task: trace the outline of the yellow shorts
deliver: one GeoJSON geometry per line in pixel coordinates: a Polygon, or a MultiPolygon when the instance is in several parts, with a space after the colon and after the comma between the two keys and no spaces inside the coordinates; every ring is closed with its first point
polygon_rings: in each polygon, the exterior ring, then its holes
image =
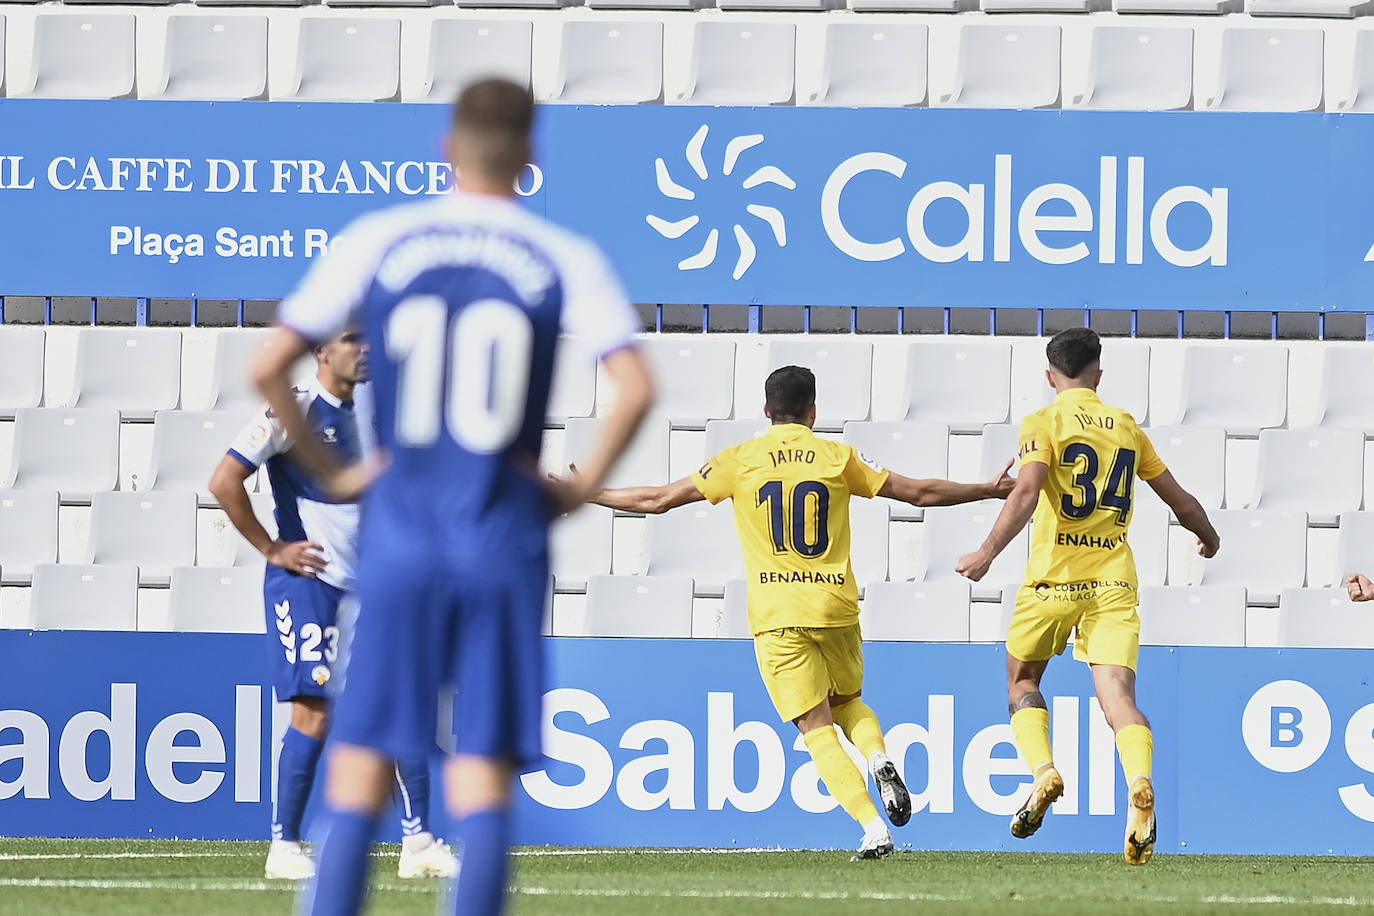
{"type": "Polygon", "coordinates": [[[1024,586],[1019,590],[1006,644],[1009,654],[1023,661],[1045,661],[1064,652],[1071,632],[1076,629],[1074,657],[1086,663],[1122,666],[1135,670],[1138,660],[1140,626],[1137,589],[1128,583],[1092,581],[1024,586]]]}
{"type": "Polygon", "coordinates": [[[759,633],[754,638],[757,659],[761,675],[776,709],[784,720],[792,721],[818,706],[830,696],[860,693],[862,687],[864,668],[860,625],[856,623],[848,626],[828,628],[784,628],[759,633]]]}

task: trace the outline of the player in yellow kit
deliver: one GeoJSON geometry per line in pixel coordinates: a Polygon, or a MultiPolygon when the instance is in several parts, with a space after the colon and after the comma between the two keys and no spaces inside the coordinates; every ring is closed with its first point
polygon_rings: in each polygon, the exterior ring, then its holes
{"type": "Polygon", "coordinates": [[[831,794],[865,831],[857,859],[881,858],[894,851],[893,839],[870,797],[865,778],[842,747],[833,726],[837,724],[865,756],[893,826],[903,826],[911,816],[911,798],[885,748],[882,729],[874,712],[862,699],[863,659],[857,587],[850,564],[849,502],[851,495],[888,497],[919,506],[950,505],[1006,495],[1013,484],[1006,471],[988,484],[963,484],[942,480],[912,479],[889,471],[862,456],[853,446],[815,437],[815,378],[809,369],[790,365],[774,371],[765,382],[765,413],[773,422],[765,435],[721,451],[693,475],[666,485],[599,491],[590,501],[617,509],[657,514],[704,498],[715,504],[731,498],[749,577],[748,610],[760,673],[780,716],[798,725],[818,772],[831,794]]]}
{"type": "Polygon", "coordinates": [[[1135,679],[1139,642],[1137,572],[1127,536],[1133,508],[1135,477],[1145,480],[1199,540],[1199,553],[1210,558],[1219,549],[1219,538],[1201,505],[1174,480],[1143,430],[1125,410],[1102,403],[1096,392],[1101,377],[1099,336],[1088,328],[1072,328],[1057,335],[1047,344],[1048,380],[1057,393],[1052,404],[1023,420],[1020,438],[1020,471],[1016,486],[983,546],[960,559],[957,570],[976,582],[986,574],[992,562],[1034,514],[1031,554],[1007,638],[1009,704],[1016,743],[1036,778],[1028,799],[1011,821],[1012,834],[1023,839],[1037,832],[1050,805],[1064,792],[1064,782],[1052,763],[1048,707],[1038,687],[1049,659],[1063,652],[1071,631],[1076,630],[1074,657],[1091,665],[1097,697],[1116,740],[1130,793],[1124,855],[1129,864],[1143,865],[1151,858],[1156,838],[1152,779],[1153,738],[1147,720],[1135,703],[1135,679]]]}

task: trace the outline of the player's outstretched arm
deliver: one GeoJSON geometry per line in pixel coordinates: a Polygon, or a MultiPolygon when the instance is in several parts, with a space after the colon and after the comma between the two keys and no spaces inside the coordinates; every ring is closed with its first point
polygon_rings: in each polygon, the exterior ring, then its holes
{"type": "Polygon", "coordinates": [[[1006,499],[1013,490],[1016,481],[1008,474],[1013,462],[1009,461],[998,476],[992,480],[984,483],[970,484],[941,479],[917,479],[890,472],[887,480],[876,495],[908,503],[920,507],[949,506],[992,498],[1006,499]]]}
{"type": "Polygon", "coordinates": [[[1168,470],[1146,481],[1171,510],[1182,526],[1198,537],[1198,551],[1203,557],[1210,558],[1216,554],[1220,546],[1220,538],[1201,503],[1180,485],[1168,470]]]}
{"type": "Polygon", "coordinates": [[[979,549],[960,558],[956,566],[956,572],[978,582],[988,571],[996,558],[1031,519],[1049,470],[1048,465],[1040,462],[1030,462],[1023,465],[1014,487],[990,533],[979,549]]]}
{"type": "MultiPolygon", "coordinates": [[[[665,485],[607,489],[603,488],[592,491],[586,501],[617,510],[650,514],[661,514],[677,507],[706,499],[690,476],[665,485]]],[[[572,474],[568,477],[549,476],[556,482],[574,481],[581,475],[576,465],[570,465],[572,474]]]]}
{"type": "Polygon", "coordinates": [[[245,485],[253,471],[232,456],[226,454],[215,469],[209,484],[209,490],[216,498],[229,519],[239,533],[272,564],[306,576],[313,576],[327,565],[320,553],[322,546],[311,541],[287,542],[273,539],[254,513],[245,485]]]}

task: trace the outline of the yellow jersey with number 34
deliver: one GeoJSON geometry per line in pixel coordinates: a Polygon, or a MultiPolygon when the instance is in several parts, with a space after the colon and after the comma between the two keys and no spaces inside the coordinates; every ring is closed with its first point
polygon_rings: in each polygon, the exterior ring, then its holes
{"type": "Polygon", "coordinates": [[[1127,411],[1104,403],[1092,389],[1071,389],[1058,394],[1050,405],[1025,418],[1020,431],[1019,466],[1042,462],[1050,469],[1034,515],[1026,585],[1087,582],[1137,587],[1137,573],[1127,534],[1133,511],[1135,479],[1150,480],[1167,470],[1149,439],[1127,411]]]}
{"type": "Polygon", "coordinates": [[[873,498],[886,482],[890,472],[862,456],[853,446],[816,437],[811,429],[802,424],[776,424],[759,437],[726,449],[706,463],[692,478],[696,487],[713,505],[731,498],[748,576],[748,608],[752,634],[790,627],[844,627],[859,622],[858,591],[850,564],[849,502],[851,495],[873,498]]]}

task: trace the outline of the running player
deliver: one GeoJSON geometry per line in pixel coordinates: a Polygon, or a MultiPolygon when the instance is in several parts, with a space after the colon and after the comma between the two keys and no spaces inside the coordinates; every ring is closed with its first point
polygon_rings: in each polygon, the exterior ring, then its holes
{"type": "Polygon", "coordinates": [[[865,756],[892,825],[903,826],[911,818],[911,798],[886,750],[879,720],[862,698],[863,660],[857,587],[850,564],[849,496],[883,496],[919,506],[950,505],[1006,495],[1014,483],[1005,472],[989,484],[963,484],[942,480],[913,479],[885,470],[849,445],[815,437],[815,377],[807,367],[787,366],[774,371],[765,382],[765,414],[773,423],[765,435],[724,450],[693,475],[666,485],[599,490],[590,501],[615,509],[656,514],[705,499],[714,504],[731,498],[749,577],[748,610],[760,672],[778,714],[798,727],[821,777],[833,797],[865,830],[856,859],[882,858],[895,850],[891,833],[877,813],[863,775],[839,743],[835,724],[865,756]]]}
{"type": "MultiPolygon", "coordinates": [[[[308,428],[287,381],[290,365],[313,343],[332,338],[358,313],[379,354],[373,365],[378,442],[390,461],[368,492],[360,529],[358,582],[359,618],[333,728],[325,793],[327,809],[317,875],[303,909],[316,914],[356,913],[366,892],[368,851],[394,760],[433,745],[441,689],[455,686],[457,753],[445,766],[446,798],[457,821],[463,860],[450,905],[467,916],[499,913],[507,884],[511,782],[515,772],[539,760],[544,670],[541,625],[550,583],[546,538],[552,516],[582,502],[624,449],[653,399],[647,364],[632,340],[640,322],[598,248],[536,216],[513,200],[515,179],[529,161],[534,105],[529,91],[505,79],[472,83],[458,100],[448,147],[459,190],[450,196],[404,205],[359,220],[346,230],[347,252],[320,261],[280,310],[281,327],[255,364],[252,374],[289,432],[308,428]],[[574,335],[596,352],[619,391],[581,483],[550,485],[536,470],[559,331],[574,335]]],[[[345,469],[312,439],[306,459],[343,495],[367,485],[368,469],[345,469]]]]}
{"type": "MultiPolygon", "coordinates": [[[[291,703],[291,722],[278,753],[278,779],[269,852],[265,868],[266,877],[301,880],[314,875],[316,865],[300,843],[302,820],[328,727],[327,700],[340,640],[339,603],[352,586],[358,509],[356,503],[333,501],[292,457],[292,443],[274,412],[266,406],[241,430],[213,474],[209,487],[240,534],[263,554],[268,564],[264,577],[266,628],[276,696],[291,703]],[[255,516],[245,485],[263,464],[271,481],[279,537],[273,540],[255,516]]],[[[357,329],[348,329],[315,349],[317,376],[292,393],[308,418],[311,435],[342,461],[358,461],[372,435],[368,422],[359,423],[354,400],[366,391],[368,347],[357,329]]],[[[447,845],[435,839],[428,826],[429,788],[428,760],[424,754],[398,762],[395,775],[402,812],[403,843],[398,870],[400,877],[452,877],[458,863],[447,845]]]]}
{"type": "Polygon", "coordinates": [[[1075,327],[1059,333],[1047,344],[1048,381],[1057,393],[1052,404],[1023,420],[1019,450],[1021,467],[1016,486],[981,548],[960,558],[957,571],[977,582],[1008,543],[1034,517],[1031,554],[1007,637],[1009,706],[1016,743],[1036,778],[1027,801],[1011,820],[1011,833],[1022,839],[1037,831],[1050,805],[1063,793],[1063,781],[1052,762],[1049,715],[1039,684],[1049,659],[1065,650],[1071,631],[1076,631],[1074,657],[1091,665],[1097,699],[1114,732],[1130,795],[1124,850],[1127,863],[1143,866],[1152,857],[1156,834],[1152,774],[1153,739],[1148,721],[1136,705],[1135,688],[1139,641],[1137,573],[1127,534],[1132,514],[1135,477],[1146,480],[1185,528],[1197,535],[1199,553],[1210,558],[1219,550],[1219,537],[1199,502],[1177,483],[1129,412],[1103,403],[1095,392],[1101,380],[1101,344],[1095,331],[1075,327]]]}

